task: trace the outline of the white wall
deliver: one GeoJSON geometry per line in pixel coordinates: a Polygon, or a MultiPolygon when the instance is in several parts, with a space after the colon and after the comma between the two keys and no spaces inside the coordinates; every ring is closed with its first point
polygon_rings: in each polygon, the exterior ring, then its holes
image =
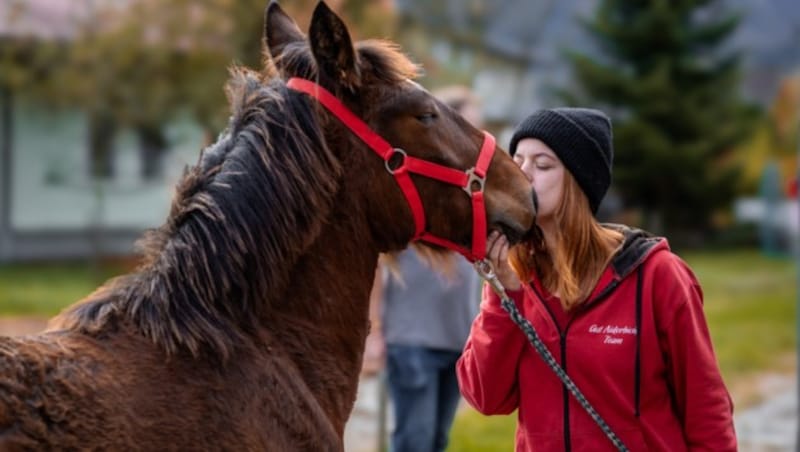
{"type": "Polygon", "coordinates": [[[187,121],[181,121],[168,127],[167,135],[173,145],[165,156],[165,180],[155,182],[142,181],[139,175],[140,167],[138,145],[132,133],[123,130],[116,138],[115,178],[102,182],[94,182],[89,176],[87,141],[88,134],[86,117],[77,111],[52,111],[27,104],[17,106],[15,110],[12,177],[12,199],[11,224],[15,231],[74,231],[94,227],[114,229],[143,229],[160,225],[167,215],[173,187],[186,164],[195,162],[202,146],[202,132],[187,121]]]}

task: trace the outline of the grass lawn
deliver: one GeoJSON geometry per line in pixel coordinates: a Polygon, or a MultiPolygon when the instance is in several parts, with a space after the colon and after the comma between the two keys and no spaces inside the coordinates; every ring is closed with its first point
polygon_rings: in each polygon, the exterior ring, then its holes
{"type": "Polygon", "coordinates": [[[105,264],[95,271],[87,262],[74,262],[70,263],[0,265],[0,315],[30,315],[51,317],[65,307],[89,294],[105,280],[122,272],[124,267],[120,264],[105,264]]]}
{"type": "MultiPolygon", "coordinates": [[[[756,251],[689,252],[681,255],[694,270],[703,288],[706,312],[716,352],[725,380],[729,387],[736,387],[759,372],[792,370],[794,365],[796,337],[797,272],[794,260],[787,258],[768,258],[756,251]]],[[[468,407],[458,414],[451,435],[450,452],[490,452],[512,450],[517,415],[485,417],[468,407]]],[[[737,409],[743,408],[741,401],[737,400],[737,409]]]]}

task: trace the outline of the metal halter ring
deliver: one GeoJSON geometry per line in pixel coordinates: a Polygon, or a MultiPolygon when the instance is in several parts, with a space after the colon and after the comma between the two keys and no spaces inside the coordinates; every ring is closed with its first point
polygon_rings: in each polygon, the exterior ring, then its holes
{"type": "Polygon", "coordinates": [[[405,166],[405,163],[408,156],[404,150],[400,148],[393,148],[393,153],[389,157],[385,159],[385,167],[387,171],[391,174],[395,174],[395,172],[399,170],[405,166]],[[395,168],[390,168],[390,161],[399,153],[402,157],[400,164],[395,168]]]}
{"type": "Polygon", "coordinates": [[[462,188],[467,194],[471,196],[475,192],[482,192],[484,189],[485,181],[485,177],[478,176],[475,172],[475,168],[474,167],[465,171],[468,177],[466,184],[462,188]],[[477,184],[477,186],[473,187],[474,184],[477,184]]]}

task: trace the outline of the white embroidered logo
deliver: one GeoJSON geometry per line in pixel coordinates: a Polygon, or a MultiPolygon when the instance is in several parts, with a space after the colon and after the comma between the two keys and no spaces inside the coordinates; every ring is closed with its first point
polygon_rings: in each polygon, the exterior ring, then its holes
{"type": "Polygon", "coordinates": [[[636,335],[637,331],[635,327],[608,325],[603,326],[601,325],[594,324],[589,327],[589,333],[603,335],[603,344],[622,345],[625,335],[636,335]]]}

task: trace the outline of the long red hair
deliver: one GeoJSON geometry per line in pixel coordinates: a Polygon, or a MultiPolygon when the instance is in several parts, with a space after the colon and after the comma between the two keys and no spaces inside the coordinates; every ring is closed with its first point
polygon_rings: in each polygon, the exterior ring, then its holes
{"type": "Polygon", "coordinates": [[[551,242],[546,245],[540,231],[511,249],[509,258],[512,266],[522,281],[528,281],[533,277],[539,278],[544,288],[549,292],[558,296],[564,309],[568,311],[583,302],[588,298],[615,252],[622,242],[623,237],[620,232],[603,227],[593,216],[586,196],[570,173],[565,171],[562,202],[554,213],[556,227],[551,242]]]}

